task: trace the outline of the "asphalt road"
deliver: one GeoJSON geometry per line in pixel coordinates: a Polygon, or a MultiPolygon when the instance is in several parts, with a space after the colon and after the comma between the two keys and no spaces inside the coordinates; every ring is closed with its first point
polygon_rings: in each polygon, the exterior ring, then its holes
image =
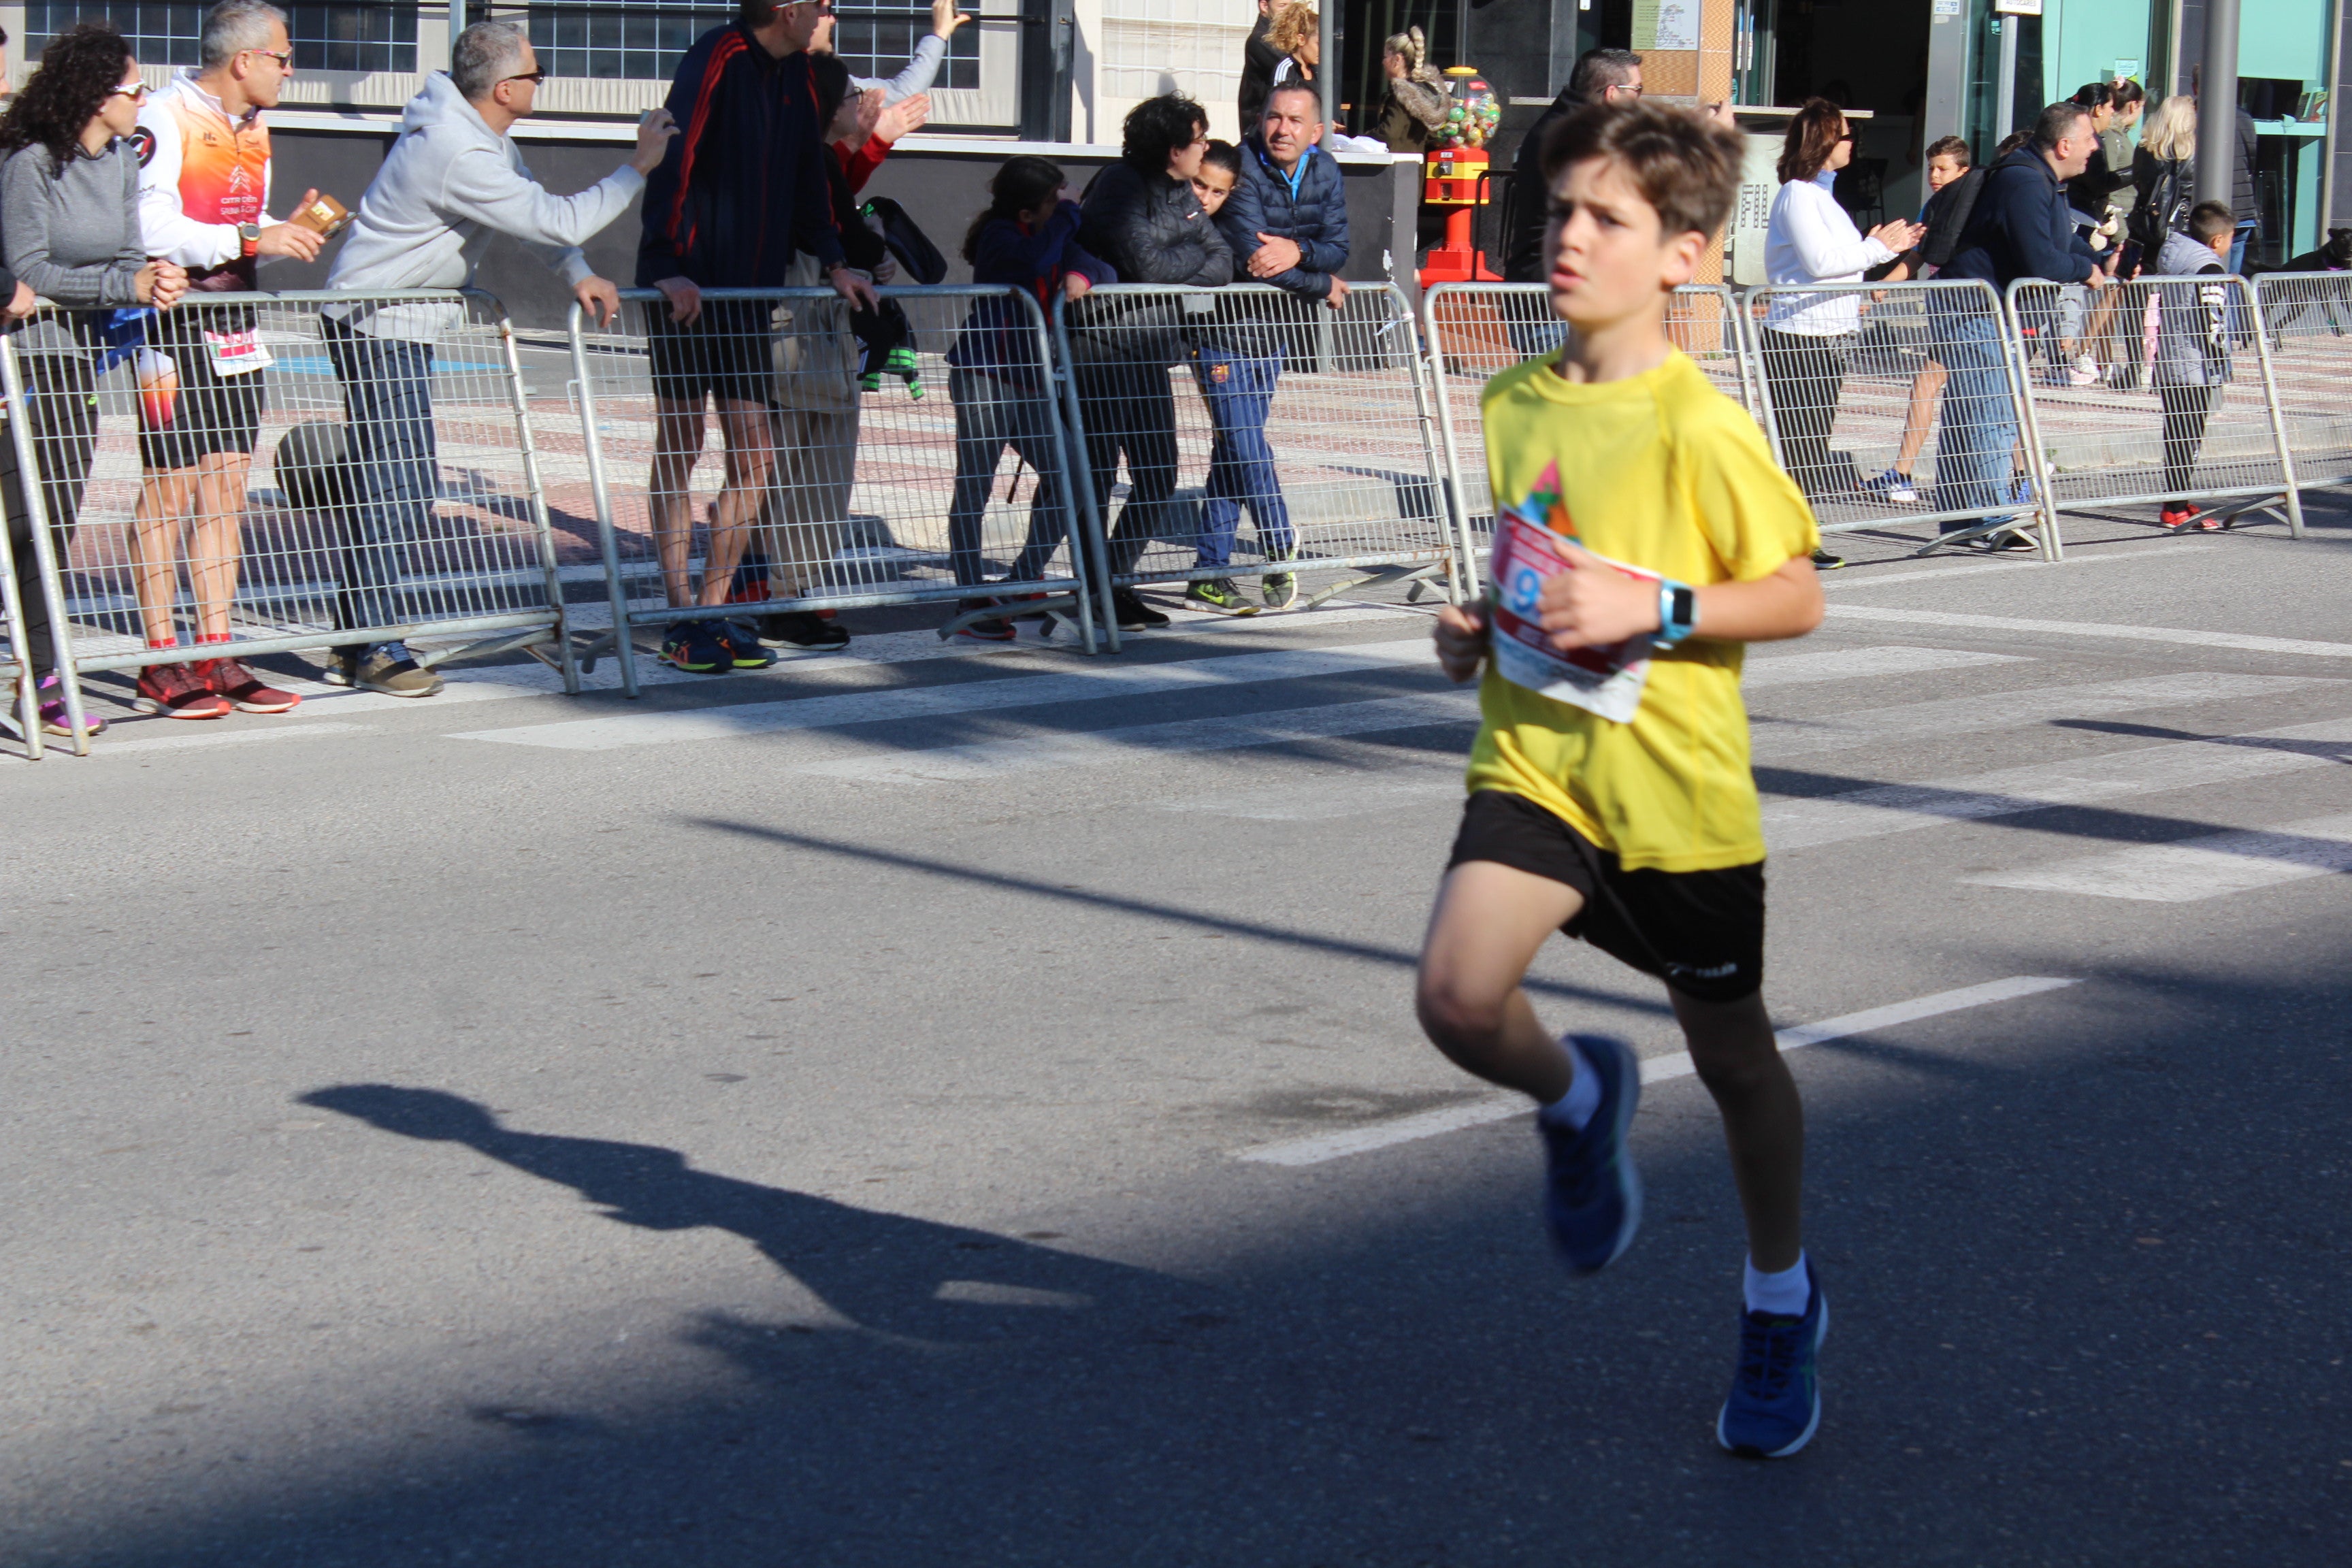
{"type": "Polygon", "coordinates": [[[2085,526],[2068,563],[1864,563],[1836,575],[1823,631],[1754,658],[1749,685],[1774,845],[1769,1002],[1793,1036],[1811,1122],[1811,1241],[1834,1306],[1819,1439],[1776,1467],[1722,1457],[1710,1427],[1733,1363],[1740,1238],[1715,1122],[1649,982],[1562,941],[1539,963],[1539,1004],[1559,1026],[1619,1029],[1657,1061],[1635,1140],[1652,1192],[1643,1237],[1607,1276],[1570,1282],[1545,1249],[1530,1126],[1425,1047],[1409,1013],[1410,963],[1454,825],[1470,707],[1421,656],[1426,610],[1376,604],[1150,635],[1117,661],[1039,647],[940,656],[909,617],[856,614],[856,657],[566,700],[521,665],[481,668],[425,704],[320,693],[286,719],[121,722],[91,759],[0,764],[6,1096],[0,1102],[0,1561],[12,1564],[666,1564],[2337,1563],[2352,1543],[2347,979],[2352,937],[2352,519],[2315,507],[2315,536],[2155,540],[2131,526],[2085,526]]]}

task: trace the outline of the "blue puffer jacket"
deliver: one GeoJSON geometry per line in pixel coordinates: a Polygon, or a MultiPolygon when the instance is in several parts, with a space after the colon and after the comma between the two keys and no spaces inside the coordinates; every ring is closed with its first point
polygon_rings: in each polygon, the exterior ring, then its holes
{"type": "Polygon", "coordinates": [[[1977,196],[1966,227],[1938,279],[1980,279],[2001,289],[2017,278],[2042,279],[2059,282],[2081,282],[2095,268],[2095,255],[2075,231],[2059,183],[2047,160],[2030,142],[1994,164],[1977,196]]]}
{"type": "Polygon", "coordinates": [[[1347,264],[1349,241],[1344,179],[1337,162],[1318,146],[1309,146],[1301,157],[1296,188],[1267,154],[1260,132],[1253,131],[1243,144],[1241,175],[1234,191],[1215,220],[1234,253],[1236,277],[1246,279],[1247,258],[1261,247],[1260,235],[1294,240],[1301,249],[1300,266],[1264,280],[1318,301],[1329,295],[1331,276],[1347,264]]]}

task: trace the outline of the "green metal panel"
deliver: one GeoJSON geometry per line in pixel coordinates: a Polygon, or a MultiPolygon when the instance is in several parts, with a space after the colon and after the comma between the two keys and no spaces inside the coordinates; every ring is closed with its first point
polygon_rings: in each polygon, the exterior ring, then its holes
{"type": "Polygon", "coordinates": [[[2240,76],[2302,79],[2307,91],[2325,88],[2326,79],[2326,39],[2329,0],[2242,0],[2239,68],[2240,76]]]}
{"type": "MultiPolygon", "coordinates": [[[[2046,0],[2042,26],[2045,102],[2067,96],[2086,82],[2110,79],[2118,61],[2139,61],[2139,79],[2145,83],[2153,31],[2165,26],[2169,11],[2159,0],[2046,0]]],[[[2242,0],[2247,16],[2243,30],[2250,43],[2255,28],[2255,14],[2279,3],[2303,5],[2306,0],[2242,0]]],[[[2327,0],[2308,0],[2323,8],[2327,0]]]]}

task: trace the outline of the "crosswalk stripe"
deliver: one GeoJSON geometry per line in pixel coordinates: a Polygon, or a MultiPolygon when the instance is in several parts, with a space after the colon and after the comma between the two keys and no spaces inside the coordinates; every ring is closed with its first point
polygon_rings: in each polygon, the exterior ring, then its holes
{"type": "Polygon", "coordinates": [[[2218,547],[2210,543],[2179,543],[2150,548],[2132,547],[2125,551],[2092,555],[2072,553],[2060,563],[2046,563],[2036,560],[2015,560],[1977,564],[1956,564],[1940,567],[1882,574],[1870,569],[1839,571],[1822,575],[1824,589],[1870,588],[1906,583],[1997,574],[2072,573],[2077,567],[2134,563],[2159,557],[2210,551],[2218,547]]]}
{"type": "Polygon", "coordinates": [[[2352,719],[2338,719],[2234,736],[2168,743],[2074,760],[2023,766],[1921,784],[1875,786],[1816,799],[1769,801],[1762,811],[1767,844],[1776,853],[2062,806],[2094,804],[2134,795],[2211,786],[2308,769],[2343,765],[2346,744],[2352,744],[2352,719]]]}
{"type": "Polygon", "coordinates": [[[2026,632],[2049,635],[2133,640],[2336,658],[2352,658],[2352,644],[2274,637],[2195,629],[2042,620],[1832,603],[1825,613],[1832,618],[2026,632]]]}
{"type": "Polygon", "coordinates": [[[1966,650],[1888,645],[1749,658],[1746,663],[1741,685],[1747,690],[1864,678],[1932,672],[2003,663],[2033,662],[2027,657],[1966,650]]]}
{"type": "Polygon", "coordinates": [[[2285,824],[2272,829],[2225,832],[2168,844],[2141,846],[2015,871],[1968,876],[1961,880],[1973,885],[2147,901],[2189,902],[2352,869],[2352,815],[2336,815],[2285,824]]]}
{"type": "Polygon", "coordinates": [[[634,745],[660,744],[1179,691],[1403,668],[1434,669],[1427,638],[1414,637],[1396,641],[1287,650],[1149,664],[1106,663],[1076,671],[924,686],[888,688],[782,700],[574,721],[453,734],[450,738],[573,750],[599,751],[634,745]]]}
{"type": "Polygon", "coordinates": [[[1751,751],[1758,763],[1768,763],[1824,752],[1854,749],[1909,736],[1937,736],[2017,729],[2053,720],[2091,718],[2124,711],[2252,698],[2341,682],[2330,678],[2187,671],[2158,676],[1958,697],[1798,721],[1759,717],[1751,721],[1751,751]]]}
{"type": "MultiPolygon", "coordinates": [[[[1496,1094],[1454,1105],[1343,1131],[1239,1150],[1232,1157],[1246,1162],[1299,1167],[1530,1113],[1534,1108],[1523,1095],[1496,1094]]],[[[2052,991],[2078,984],[2074,978],[2014,976],[1778,1031],[1775,1041],[1783,1053],[1954,1012],[2052,991]]],[[[1695,1067],[1686,1052],[1678,1051],[1643,1058],[1640,1076],[1643,1086],[1694,1075],[1695,1067]]]]}
{"type": "Polygon", "coordinates": [[[1009,774],[1139,760],[1144,755],[1265,746],[1438,723],[1475,721],[1478,716],[1475,689],[1465,689],[1393,699],[1370,700],[1238,716],[1219,716],[1063,735],[1043,735],[807,763],[795,772],[865,783],[918,784],[994,778],[1009,774]]]}

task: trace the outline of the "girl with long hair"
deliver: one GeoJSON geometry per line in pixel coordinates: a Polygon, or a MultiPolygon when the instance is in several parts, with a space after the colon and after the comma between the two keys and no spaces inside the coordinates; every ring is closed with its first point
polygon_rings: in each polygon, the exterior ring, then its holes
{"type": "MultiPolygon", "coordinates": [[[[957,466],[949,523],[950,557],[958,584],[973,588],[984,583],[982,536],[987,503],[1003,451],[1008,446],[1034,473],[1027,542],[1003,581],[1015,584],[1037,580],[1068,530],[1068,511],[1057,489],[1051,384],[1037,345],[1034,315],[1008,298],[980,300],[949,356],[950,397],[955,415],[957,466]]],[[[1115,274],[1077,245],[1080,206],[1067,196],[1063,168],[1042,156],[1020,155],[1006,160],[990,182],[991,205],[974,218],[961,247],[976,284],[1008,284],[1033,295],[1050,318],[1055,296],[1076,300],[1097,282],[1115,281],[1115,274]]],[[[960,627],[961,635],[979,640],[1006,641],[1017,635],[1009,619],[986,615],[960,627]]],[[[991,600],[975,596],[961,603],[965,611],[990,608],[991,600]]]]}

